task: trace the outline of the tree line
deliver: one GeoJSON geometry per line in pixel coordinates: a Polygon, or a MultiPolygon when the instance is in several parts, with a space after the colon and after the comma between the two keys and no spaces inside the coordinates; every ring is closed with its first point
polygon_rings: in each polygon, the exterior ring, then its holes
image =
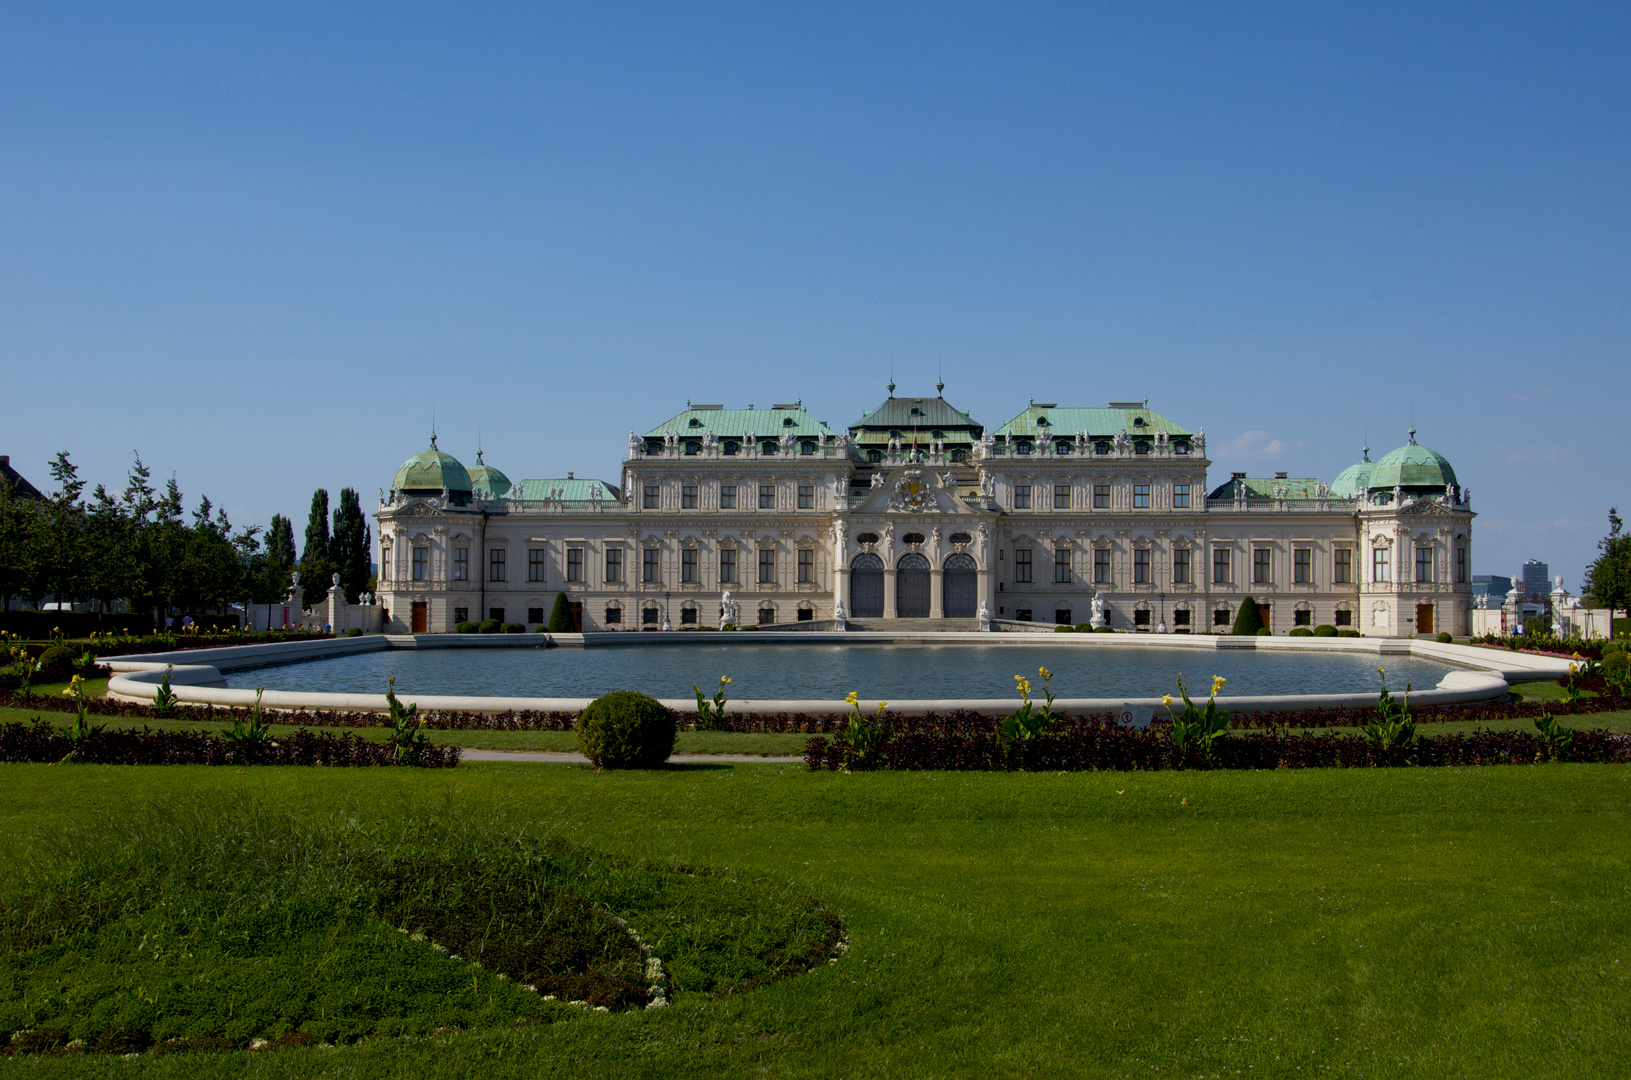
{"type": "Polygon", "coordinates": [[[121,601],[132,611],[222,612],[229,603],[272,604],[284,601],[298,569],[310,604],[325,598],[332,574],[338,573],[349,601],[371,588],[369,530],[355,490],[342,489],[330,528],[327,490],[315,492],[303,552],[297,561],[292,523],[281,514],[274,514],[269,527],[233,527],[226,513],[202,495],[189,515],[174,476],[157,490],[148,467],[136,456],[123,491],[110,491],[100,484],[88,493],[68,452],[60,452],[49,467],[56,489],[41,498],[23,495],[0,481],[0,607],[9,612],[17,599],[37,608],[44,602],[93,603],[100,612],[114,610],[121,601]]]}

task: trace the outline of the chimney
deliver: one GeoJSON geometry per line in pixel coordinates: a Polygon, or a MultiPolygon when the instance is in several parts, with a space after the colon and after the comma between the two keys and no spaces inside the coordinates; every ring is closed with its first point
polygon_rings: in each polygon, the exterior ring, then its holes
{"type": "Polygon", "coordinates": [[[1247,473],[1243,471],[1241,472],[1233,472],[1231,475],[1234,480],[1242,480],[1247,477],[1247,473]]]}
{"type": "Polygon", "coordinates": [[[1287,471],[1277,471],[1274,475],[1275,479],[1287,479],[1288,475],[1287,471]]]}

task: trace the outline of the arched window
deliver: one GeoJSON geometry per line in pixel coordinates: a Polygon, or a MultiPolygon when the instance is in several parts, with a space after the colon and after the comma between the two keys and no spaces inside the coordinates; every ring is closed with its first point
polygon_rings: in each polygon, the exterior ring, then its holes
{"type": "Polygon", "coordinates": [[[924,543],[925,539],[924,534],[916,532],[910,532],[902,535],[902,542],[907,545],[915,545],[924,543]]]}
{"type": "Polygon", "coordinates": [[[965,532],[957,532],[950,535],[949,540],[953,545],[963,545],[972,543],[972,534],[965,532]]]}
{"type": "Polygon", "coordinates": [[[951,554],[946,560],[944,566],[946,571],[977,571],[977,564],[974,558],[966,553],[959,552],[951,554]]]}
{"type": "Polygon", "coordinates": [[[851,563],[852,570],[863,572],[884,570],[883,563],[880,557],[874,553],[864,552],[855,556],[851,563]]]}
{"type": "Polygon", "coordinates": [[[897,565],[899,571],[915,572],[919,571],[926,572],[930,570],[929,560],[921,554],[913,552],[902,556],[897,565]]]}
{"type": "Polygon", "coordinates": [[[880,540],[878,533],[868,532],[864,532],[857,535],[856,539],[859,544],[876,544],[880,540]]]}

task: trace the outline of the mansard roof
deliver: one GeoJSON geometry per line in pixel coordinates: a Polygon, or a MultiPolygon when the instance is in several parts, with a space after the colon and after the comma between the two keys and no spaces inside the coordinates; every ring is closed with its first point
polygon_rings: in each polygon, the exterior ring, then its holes
{"type": "Polygon", "coordinates": [[[562,479],[525,479],[511,485],[508,496],[512,500],[541,503],[552,498],[559,498],[562,504],[568,506],[616,503],[622,496],[617,487],[599,479],[581,479],[570,476],[562,479]],[[558,490],[560,495],[553,494],[558,490]]]}
{"type": "Polygon", "coordinates": [[[1237,475],[1208,494],[1209,499],[1235,499],[1240,486],[1245,486],[1247,498],[1266,499],[1276,498],[1275,487],[1287,489],[1286,498],[1297,500],[1312,500],[1320,497],[1320,481],[1316,478],[1251,478],[1237,475]]]}
{"type": "Polygon", "coordinates": [[[890,431],[908,433],[915,428],[924,438],[933,430],[957,433],[953,441],[971,441],[983,435],[984,425],[965,412],[957,409],[941,397],[895,397],[892,395],[848,428],[860,441],[871,441],[864,437],[869,434],[887,439],[890,431]]]}
{"type": "Polygon", "coordinates": [[[1170,435],[1191,435],[1190,431],[1145,406],[1115,405],[1103,408],[1060,407],[1055,405],[1033,403],[995,432],[998,437],[1015,437],[1074,436],[1081,431],[1094,438],[1111,437],[1124,430],[1134,436],[1164,432],[1170,435]]]}
{"type": "Polygon", "coordinates": [[[710,432],[716,436],[744,438],[750,434],[758,438],[777,438],[789,431],[796,437],[809,436],[830,436],[834,434],[825,423],[814,419],[798,402],[790,405],[774,405],[766,409],[727,409],[717,405],[689,405],[686,410],[645,433],[644,438],[658,438],[669,435],[699,437],[710,432]]]}

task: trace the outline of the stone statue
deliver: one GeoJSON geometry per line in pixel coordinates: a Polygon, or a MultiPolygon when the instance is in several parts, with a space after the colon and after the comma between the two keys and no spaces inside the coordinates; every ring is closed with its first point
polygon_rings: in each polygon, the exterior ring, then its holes
{"type": "Polygon", "coordinates": [[[629,434],[629,458],[632,459],[640,455],[641,448],[641,443],[637,435],[631,430],[629,434]]]}
{"type": "Polygon", "coordinates": [[[884,486],[884,480],[882,472],[872,474],[871,487],[875,489],[884,486]]]}
{"type": "Polygon", "coordinates": [[[331,576],[331,584],[337,587],[340,583],[340,575],[338,572],[334,572],[331,576]]]}
{"type": "Polygon", "coordinates": [[[989,605],[986,601],[982,601],[978,611],[978,622],[979,630],[984,631],[990,631],[992,627],[992,616],[990,610],[989,605]]]}
{"type": "Polygon", "coordinates": [[[836,558],[840,565],[847,565],[848,561],[847,546],[847,523],[843,520],[836,520],[833,525],[834,544],[836,552],[836,558]]]}
{"type": "Polygon", "coordinates": [[[1197,456],[1204,457],[1206,452],[1206,439],[1204,428],[1197,430],[1192,439],[1194,452],[1197,456]]]}
{"type": "Polygon", "coordinates": [[[723,593],[721,604],[721,625],[735,625],[737,621],[737,606],[729,590],[723,593]]]}
{"type": "Polygon", "coordinates": [[[847,625],[847,613],[844,604],[840,601],[835,605],[834,620],[836,630],[845,630],[847,625]]]}
{"type": "Polygon", "coordinates": [[[294,571],[291,576],[291,583],[293,587],[299,587],[301,578],[299,571],[294,571]]]}
{"type": "Polygon", "coordinates": [[[1091,622],[1094,627],[1102,627],[1108,625],[1106,614],[1106,605],[1105,594],[1101,591],[1097,591],[1094,596],[1091,603],[1092,615],[1091,622]]]}

